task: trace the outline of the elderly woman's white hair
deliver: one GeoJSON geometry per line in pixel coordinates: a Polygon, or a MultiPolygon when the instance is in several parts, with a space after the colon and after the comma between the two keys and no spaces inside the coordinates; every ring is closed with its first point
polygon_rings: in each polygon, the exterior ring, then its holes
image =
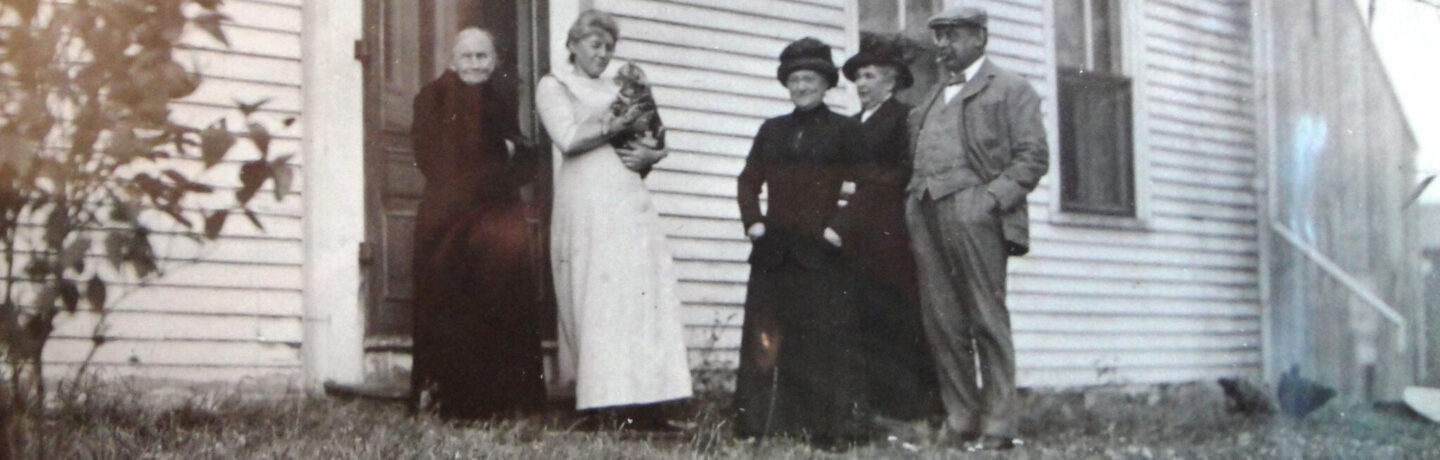
{"type": "Polygon", "coordinates": [[[469,26],[456,33],[452,47],[451,66],[453,67],[459,45],[465,41],[483,37],[489,41],[494,47],[495,43],[495,37],[490,31],[476,26],[469,26]]]}

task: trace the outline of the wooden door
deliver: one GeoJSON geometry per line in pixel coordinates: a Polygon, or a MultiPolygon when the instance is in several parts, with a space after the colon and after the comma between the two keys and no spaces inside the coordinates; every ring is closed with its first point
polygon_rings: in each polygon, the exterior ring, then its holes
{"type": "MultiPolygon", "coordinates": [[[[366,35],[362,43],[357,43],[357,52],[365,63],[365,115],[366,134],[365,169],[366,241],[360,249],[366,317],[365,341],[367,385],[398,390],[408,385],[409,352],[411,347],[412,245],[414,222],[424,181],[415,165],[409,133],[413,98],[422,86],[440,76],[448,66],[455,33],[468,26],[479,26],[492,32],[502,61],[492,78],[520,109],[521,127],[534,140],[538,131],[532,108],[534,80],[545,70],[533,64],[546,62],[542,30],[535,27],[543,7],[534,1],[462,0],[381,0],[366,3],[366,35]]],[[[540,185],[532,202],[548,203],[545,183],[540,185]]],[[[535,247],[538,260],[546,260],[542,247],[535,247]]],[[[538,220],[532,225],[535,232],[546,227],[538,220]]],[[[537,206],[534,216],[548,215],[541,206],[537,206]]],[[[536,296],[548,296],[549,289],[539,289],[536,296]]],[[[537,273],[548,273],[548,269],[537,269],[537,273]]]]}

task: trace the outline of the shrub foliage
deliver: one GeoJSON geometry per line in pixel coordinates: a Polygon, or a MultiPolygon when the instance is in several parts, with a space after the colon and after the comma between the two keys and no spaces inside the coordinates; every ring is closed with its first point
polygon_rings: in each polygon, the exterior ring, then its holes
{"type": "MultiPolygon", "coordinates": [[[[29,453],[20,434],[46,400],[41,356],[59,318],[88,309],[102,319],[107,306],[114,303],[119,286],[140,287],[162,275],[164,255],[157,253],[155,239],[176,236],[202,242],[218,238],[229,215],[243,216],[258,228],[262,222],[247,204],[270,182],[277,200],[289,191],[292,175],[289,155],[270,155],[270,131],[252,118],[263,103],[238,103],[247,125],[233,132],[222,118],[203,128],[186,125],[172,117],[172,102],[193,94],[201,83],[200,70],[177,59],[186,30],[200,30],[218,45],[228,46],[219,0],[76,0],[72,1],[0,0],[0,272],[4,276],[0,301],[0,378],[0,413],[4,418],[0,457],[13,458],[29,453]],[[242,138],[253,144],[260,157],[227,161],[227,155],[242,138]],[[239,166],[238,178],[212,183],[202,178],[236,174],[222,165],[239,166]],[[216,199],[198,200],[199,195],[221,195],[216,199]]],[[[91,338],[97,348],[107,339],[99,326],[91,338]]]]}

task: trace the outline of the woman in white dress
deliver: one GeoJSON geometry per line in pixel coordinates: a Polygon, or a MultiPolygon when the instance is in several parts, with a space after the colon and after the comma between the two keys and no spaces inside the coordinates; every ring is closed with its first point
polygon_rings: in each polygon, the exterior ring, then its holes
{"type": "Polygon", "coordinates": [[[691,397],[692,389],[683,336],[673,263],[657,211],[639,171],[646,171],[666,153],[636,142],[614,149],[608,140],[642,117],[636,109],[614,116],[610,108],[620,88],[606,73],[619,31],[610,15],[593,10],[582,13],[569,31],[567,42],[571,64],[542,77],[537,87],[537,107],[543,124],[553,144],[557,165],[551,233],[552,264],[558,307],[558,377],[562,385],[573,386],[579,410],[646,405],[691,397]]]}

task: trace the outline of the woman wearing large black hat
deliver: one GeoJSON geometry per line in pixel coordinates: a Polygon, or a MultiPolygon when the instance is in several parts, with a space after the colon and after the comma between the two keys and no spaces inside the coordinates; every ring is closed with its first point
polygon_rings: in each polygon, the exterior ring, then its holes
{"type": "Polygon", "coordinates": [[[866,154],[858,120],[832,112],[823,102],[824,94],[839,82],[829,46],[811,37],[789,44],[780,55],[777,78],[787,88],[795,111],[763,122],[738,181],[738,201],[747,236],[753,241],[735,404],[738,436],[802,435],[818,445],[842,445],[864,435],[864,370],[858,349],[859,305],[842,253],[843,213],[838,204],[843,181],[854,181],[866,154]],[[768,212],[761,212],[759,195],[762,187],[768,187],[768,212]]]}
{"type": "Polygon", "coordinates": [[[905,190],[911,174],[907,120],[911,107],[895,99],[894,92],[913,86],[914,79],[905,62],[899,39],[881,35],[866,35],[862,41],[860,52],[845,62],[843,69],[845,77],[855,83],[863,108],[853,116],[862,122],[868,157],[874,160],[869,170],[862,173],[846,210],[858,225],[852,226],[844,237],[846,254],[856,272],[863,306],[861,339],[867,368],[868,403],[877,415],[900,420],[913,420],[941,413],[934,368],[923,332],[914,263],[905,222],[905,190]]]}

